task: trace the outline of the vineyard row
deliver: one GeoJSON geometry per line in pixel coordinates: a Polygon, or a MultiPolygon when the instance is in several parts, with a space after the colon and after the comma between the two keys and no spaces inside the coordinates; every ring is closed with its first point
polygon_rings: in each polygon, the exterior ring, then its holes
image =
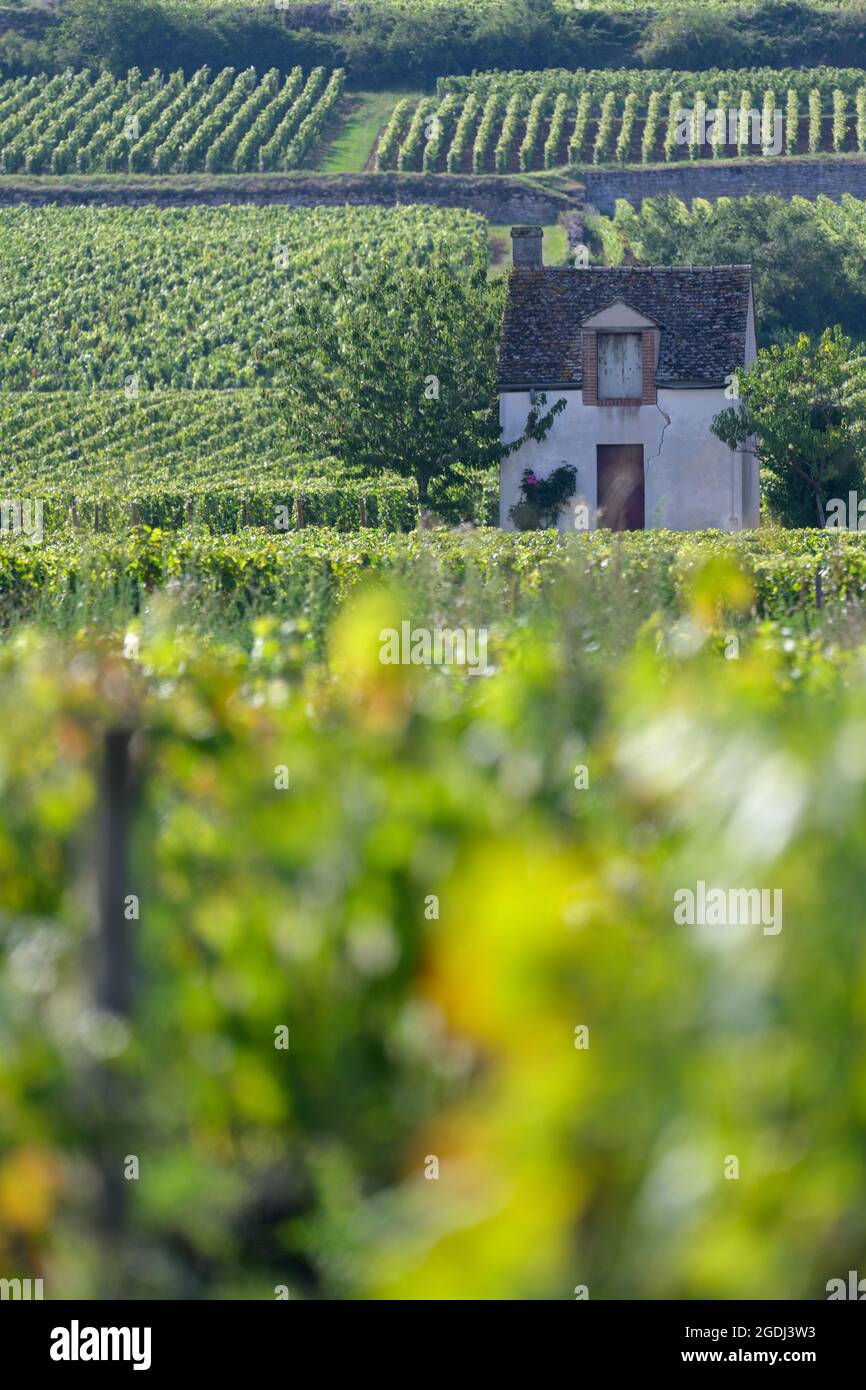
{"type": "Polygon", "coordinates": [[[678,91],[690,105],[701,91],[761,90],[772,87],[780,91],[794,90],[800,97],[806,97],[814,88],[826,99],[838,88],[851,98],[864,83],[863,69],[821,66],[812,68],[715,68],[692,71],[677,69],[546,69],[538,71],[496,71],[441,77],[437,83],[437,95],[441,98],[449,93],[463,99],[470,94],[482,100],[495,91],[509,98],[518,94],[527,104],[537,95],[555,96],[563,92],[576,102],[585,92],[598,105],[609,92],[623,100],[632,93],[644,109],[653,91],[667,97],[678,91]]]}
{"type": "Polygon", "coordinates": [[[452,91],[416,102],[405,98],[396,104],[377,147],[376,167],[381,170],[463,173],[512,173],[591,163],[646,163],[704,158],[735,158],[828,153],[866,153],[866,86],[862,82],[852,94],[838,87],[827,93],[816,87],[801,93],[795,88],[703,88],[694,93],[651,91],[645,101],[638,92],[607,91],[599,100],[587,89],[577,96],[567,91],[542,90],[529,97],[525,92],[493,89],[486,96],[470,91],[463,97],[452,91]]]}
{"type": "Polygon", "coordinates": [[[0,83],[0,173],[58,174],[122,172],[154,174],[200,172],[244,173],[298,169],[319,140],[342,101],[345,73],[317,67],[306,75],[298,66],[283,78],[276,68],[259,77],[255,69],[225,68],[214,75],[204,66],[186,80],[180,69],[167,76],[156,70],[146,80],[136,68],[123,79],[88,71],[24,77],[0,83]]]}

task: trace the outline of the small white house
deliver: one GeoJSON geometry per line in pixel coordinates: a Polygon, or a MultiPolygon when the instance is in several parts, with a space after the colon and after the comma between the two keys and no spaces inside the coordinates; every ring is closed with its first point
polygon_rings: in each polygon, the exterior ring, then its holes
{"type": "Polygon", "coordinates": [[[756,348],[750,266],[573,268],[543,267],[541,226],[512,228],[513,256],[498,373],[503,443],[513,442],[525,432],[528,413],[543,392],[547,409],[561,398],[567,402],[543,440],[528,440],[501,464],[500,526],[515,529],[509,510],[522,499],[521,480],[527,468],[542,480],[563,464],[576,468],[576,493],[560,512],[558,528],[607,526],[615,529],[734,530],[759,526],[758,463],[748,451],[732,451],[710,432],[713,416],[734,403],[736,372],[754,361],[756,348]]]}

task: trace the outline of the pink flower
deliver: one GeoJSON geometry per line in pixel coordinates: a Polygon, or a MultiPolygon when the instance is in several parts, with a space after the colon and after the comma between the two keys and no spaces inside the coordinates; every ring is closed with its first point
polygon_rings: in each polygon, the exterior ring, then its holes
{"type": "Polygon", "coordinates": [[[536,476],[534,473],[530,473],[526,480],[527,485],[535,485],[538,481],[536,476]]]}

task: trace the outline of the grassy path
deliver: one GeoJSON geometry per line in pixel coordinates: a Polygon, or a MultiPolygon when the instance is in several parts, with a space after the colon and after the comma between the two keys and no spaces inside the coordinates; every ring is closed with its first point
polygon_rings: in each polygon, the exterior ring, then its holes
{"type": "Polygon", "coordinates": [[[329,144],[316,168],[322,173],[343,173],[362,172],[366,168],[379,132],[387,122],[396,103],[404,97],[420,97],[421,93],[398,91],[381,91],[368,93],[350,93],[347,99],[347,108],[343,126],[337,135],[329,144]]]}

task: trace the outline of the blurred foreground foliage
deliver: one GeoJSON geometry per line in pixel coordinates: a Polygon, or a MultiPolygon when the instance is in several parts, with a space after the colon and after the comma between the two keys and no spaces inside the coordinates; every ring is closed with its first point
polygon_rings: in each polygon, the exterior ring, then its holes
{"type": "Polygon", "coordinates": [[[681,566],[671,575],[671,538],[653,541],[655,560],[600,538],[594,566],[578,546],[545,583],[553,538],[512,538],[511,607],[485,590],[467,541],[459,581],[444,589],[430,555],[456,556],[460,538],[421,537],[404,570],[373,565],[334,599],[317,652],[305,617],[257,616],[204,636],[181,590],[147,589],[122,644],[111,624],[54,634],[13,627],[0,654],[0,1275],[44,1277],[46,1297],[254,1297],[459,1298],[571,1298],[580,1284],[594,1297],[824,1297],[826,1282],[862,1262],[866,1224],[866,946],[858,909],[866,873],[866,646],[858,597],[830,581],[826,535],[801,552],[828,568],[824,607],[777,621],[755,607],[772,538],[734,545],[682,539],[681,566]],[[130,846],[135,988],[129,1017],[96,1005],[96,853],[106,730],[129,730],[136,785],[130,846]],[[489,676],[379,663],[380,633],[403,622],[489,626],[489,676]],[[697,883],[783,890],[783,931],[675,926],[672,893],[697,883]],[[141,1172],[111,1207],[105,1189],[133,1155],[141,1172]],[[274,1047],[278,1028],[289,1028],[289,1050],[274,1047]],[[733,1154],[740,1179],[724,1178],[733,1154]]]}

